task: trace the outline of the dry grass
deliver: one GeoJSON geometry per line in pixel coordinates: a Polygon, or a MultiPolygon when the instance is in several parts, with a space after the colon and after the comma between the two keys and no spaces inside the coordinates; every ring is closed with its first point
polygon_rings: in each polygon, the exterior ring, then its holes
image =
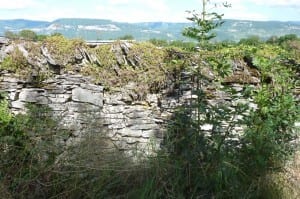
{"type": "Polygon", "coordinates": [[[295,156],[292,162],[287,166],[285,176],[287,183],[287,190],[286,195],[288,199],[293,199],[300,198],[300,151],[298,151],[295,155],[295,156]]]}
{"type": "Polygon", "coordinates": [[[0,198],[11,199],[12,197],[7,189],[7,187],[2,183],[0,183],[0,198]]]}

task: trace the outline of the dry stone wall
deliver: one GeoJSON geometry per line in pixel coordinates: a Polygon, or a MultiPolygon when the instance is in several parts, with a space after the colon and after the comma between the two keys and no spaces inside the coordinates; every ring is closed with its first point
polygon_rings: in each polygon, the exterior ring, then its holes
{"type": "MultiPolygon", "coordinates": [[[[95,134],[102,134],[108,137],[119,150],[132,152],[136,149],[146,155],[151,153],[159,149],[170,118],[174,112],[175,108],[195,97],[192,93],[191,86],[181,85],[172,95],[162,92],[158,94],[148,94],[144,100],[139,101],[133,100],[131,96],[135,86],[134,83],[112,93],[104,91],[103,86],[93,84],[91,78],[80,75],[63,74],[55,76],[42,82],[38,88],[30,82],[18,79],[12,74],[2,72],[0,80],[0,92],[3,91],[7,93],[7,97],[10,103],[11,109],[14,113],[24,113],[26,110],[26,104],[31,103],[45,105],[51,108],[55,117],[60,118],[59,126],[63,129],[67,129],[70,132],[68,137],[63,140],[66,146],[80,142],[84,136],[90,133],[95,134]]],[[[221,103],[227,103],[232,99],[226,93],[218,90],[209,91],[214,97],[208,102],[212,104],[221,103]]],[[[209,131],[212,126],[204,124],[203,129],[209,131]]],[[[237,90],[241,90],[242,86],[237,84],[232,86],[237,90]]],[[[208,86],[207,91],[212,88],[208,86]]]]}
{"type": "MultiPolygon", "coordinates": [[[[13,113],[24,113],[26,110],[26,104],[31,103],[44,105],[50,107],[57,118],[60,118],[59,127],[67,129],[70,132],[68,137],[63,140],[66,146],[75,144],[81,140],[86,135],[90,133],[95,134],[102,134],[108,137],[119,150],[130,151],[137,149],[145,154],[150,154],[157,149],[159,149],[170,118],[174,112],[175,108],[197,97],[192,91],[193,83],[192,73],[183,71],[178,76],[180,79],[170,83],[169,87],[156,94],[148,93],[142,100],[136,100],[134,96],[136,87],[135,83],[131,83],[113,92],[105,91],[103,86],[95,84],[92,78],[75,73],[62,72],[61,68],[66,66],[57,65],[56,61],[48,52],[45,46],[41,47],[40,52],[33,56],[28,51],[25,44],[21,43],[17,45],[6,43],[0,44],[0,62],[6,57],[13,48],[18,48],[27,59],[29,64],[34,72],[51,70],[55,66],[57,69],[51,77],[39,82],[32,81],[33,74],[28,78],[22,79],[10,72],[4,70],[0,71],[0,91],[6,92],[13,113]],[[179,85],[175,85],[178,81],[183,82],[179,85]]],[[[243,90],[243,83],[246,81],[239,77],[242,75],[247,80],[246,83],[254,85],[259,84],[259,76],[243,62],[237,62],[234,66],[234,74],[225,81],[226,84],[231,84],[233,89],[239,92],[243,90]]],[[[210,70],[200,71],[207,76],[203,89],[210,96],[209,103],[213,104],[222,103],[232,104],[233,102],[230,96],[213,83],[214,75],[210,70]]],[[[87,63],[96,64],[102,60],[93,60],[89,54],[83,49],[77,49],[74,61],[74,66],[80,67],[87,63]]],[[[116,57],[129,63],[134,62],[138,62],[140,60],[129,60],[126,56],[130,50],[130,45],[121,43],[119,48],[115,47],[115,51],[116,57]]],[[[203,125],[203,130],[211,130],[211,125],[203,125]]],[[[255,104],[249,104],[255,109],[255,104]]]]}
{"type": "Polygon", "coordinates": [[[65,141],[68,145],[74,141],[78,141],[90,130],[99,133],[104,133],[110,137],[117,145],[120,150],[127,150],[136,147],[147,152],[149,147],[158,148],[164,132],[162,125],[168,114],[164,117],[158,105],[158,95],[154,94],[150,94],[145,101],[133,101],[130,97],[129,92],[122,90],[113,94],[104,92],[102,86],[92,84],[90,78],[79,75],[58,75],[41,83],[45,86],[37,88],[31,85],[30,82],[23,81],[10,74],[1,73],[0,86],[0,91],[5,91],[10,102],[11,110],[15,113],[20,113],[25,112],[25,105],[28,103],[35,103],[49,106],[53,111],[54,115],[61,117],[61,127],[69,129],[71,133],[65,141]]]}

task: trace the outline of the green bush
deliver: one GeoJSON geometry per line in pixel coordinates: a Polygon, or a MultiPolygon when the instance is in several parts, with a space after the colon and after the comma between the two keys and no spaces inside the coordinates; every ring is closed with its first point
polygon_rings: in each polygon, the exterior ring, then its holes
{"type": "Polygon", "coordinates": [[[129,35],[125,35],[118,38],[118,40],[134,40],[134,37],[133,36],[128,34],[129,35]]]}
{"type": "Polygon", "coordinates": [[[41,34],[37,35],[37,41],[43,41],[49,36],[47,35],[46,35],[41,34]]]}
{"type": "Polygon", "coordinates": [[[150,39],[149,42],[156,46],[161,47],[169,46],[168,45],[168,41],[167,40],[152,38],[154,39],[150,39]]]}
{"type": "Polygon", "coordinates": [[[84,41],[80,39],[68,39],[63,36],[59,34],[55,34],[51,36],[50,36],[43,40],[43,45],[45,45],[51,55],[59,65],[64,66],[65,66],[70,62],[74,62],[74,60],[70,60],[75,57],[74,53],[75,55],[76,50],[79,46],[84,47],[85,45],[84,41]]]}
{"type": "Polygon", "coordinates": [[[6,38],[14,40],[18,39],[21,39],[31,41],[42,41],[48,36],[46,35],[40,35],[31,30],[26,30],[27,29],[23,30],[19,31],[21,32],[15,33],[10,31],[6,31],[5,33],[5,37],[8,37],[6,38]]]}
{"type": "Polygon", "coordinates": [[[193,51],[195,49],[196,45],[196,43],[194,42],[180,41],[182,40],[169,41],[161,39],[157,39],[153,38],[155,39],[151,39],[147,42],[149,42],[156,46],[161,47],[172,47],[181,48],[182,50],[193,51]]]}
{"type": "Polygon", "coordinates": [[[29,198],[27,197],[39,198],[43,196],[43,190],[40,186],[44,179],[54,167],[54,163],[58,155],[62,153],[62,148],[59,143],[59,140],[62,139],[63,132],[57,130],[57,122],[53,120],[47,107],[36,105],[27,105],[28,111],[27,115],[20,115],[12,116],[9,112],[6,100],[1,100],[0,123],[2,124],[0,130],[0,179],[7,188],[6,188],[14,198],[29,198]]]}
{"type": "Polygon", "coordinates": [[[12,118],[12,116],[9,111],[8,106],[8,102],[3,98],[5,97],[4,94],[0,93],[0,132],[3,132],[6,127],[7,127],[10,122],[12,118]]]}
{"type": "Polygon", "coordinates": [[[28,75],[30,72],[30,70],[28,62],[26,58],[20,50],[16,47],[15,47],[11,54],[4,58],[4,59],[0,65],[0,70],[6,70],[10,72],[13,72],[23,77],[28,75]]]}
{"type": "MultiPolygon", "coordinates": [[[[292,92],[295,87],[292,71],[281,64],[281,53],[271,59],[268,54],[256,50],[256,57],[254,63],[260,69],[262,81],[261,87],[251,91],[251,96],[258,107],[254,110],[249,109],[246,105],[240,104],[231,108],[226,105],[209,105],[205,92],[197,87],[196,92],[198,99],[179,109],[170,121],[170,127],[164,143],[166,154],[162,155],[168,163],[161,169],[167,172],[166,176],[154,177],[150,180],[156,180],[154,184],[160,185],[152,188],[161,192],[165,197],[176,198],[195,198],[199,197],[214,198],[285,198],[283,185],[277,184],[272,176],[280,175],[286,164],[291,158],[297,148],[295,144],[298,134],[294,126],[295,121],[299,121],[299,106],[292,92]],[[243,126],[244,130],[238,134],[234,133],[234,128],[243,126]],[[211,124],[211,130],[204,132],[200,127],[211,124]],[[239,119],[233,119],[237,116],[244,116],[239,119]],[[228,125],[224,127],[225,120],[228,125]],[[265,80],[271,78],[271,82],[265,80]]],[[[229,94],[234,97],[232,90],[228,90],[229,94]]],[[[248,90],[244,97],[250,96],[248,90]]],[[[239,99],[243,96],[235,96],[239,99]]]]}
{"type": "Polygon", "coordinates": [[[37,41],[38,36],[37,35],[34,31],[28,30],[23,30],[19,32],[19,37],[23,39],[33,41],[37,41]]]}
{"type": "Polygon", "coordinates": [[[290,41],[294,41],[298,39],[297,35],[295,34],[289,34],[287,35],[281,36],[278,38],[278,42],[280,45],[286,42],[290,41]]]}
{"type": "Polygon", "coordinates": [[[11,39],[17,39],[18,38],[18,34],[15,33],[11,31],[6,31],[4,34],[6,38],[11,39]]]}
{"type": "Polygon", "coordinates": [[[177,40],[175,41],[171,41],[169,44],[169,46],[177,47],[182,49],[185,50],[191,51],[195,50],[196,44],[195,42],[189,42],[177,40]]]}
{"type": "Polygon", "coordinates": [[[252,35],[254,36],[250,36],[247,38],[241,39],[239,42],[239,44],[250,45],[254,45],[252,46],[258,45],[262,43],[262,41],[259,37],[259,36],[252,35]]]}
{"type": "Polygon", "coordinates": [[[8,103],[1,94],[0,112],[0,198],[98,198],[123,197],[133,185],[136,186],[140,184],[138,175],[141,176],[140,169],[122,152],[118,150],[109,138],[105,135],[105,130],[99,121],[88,119],[93,117],[91,114],[86,116],[90,123],[88,130],[88,134],[81,138],[81,143],[66,147],[64,143],[65,138],[71,134],[68,131],[60,130],[58,125],[59,119],[53,116],[51,111],[47,106],[35,104],[27,104],[27,114],[12,115],[9,110],[8,103]]]}

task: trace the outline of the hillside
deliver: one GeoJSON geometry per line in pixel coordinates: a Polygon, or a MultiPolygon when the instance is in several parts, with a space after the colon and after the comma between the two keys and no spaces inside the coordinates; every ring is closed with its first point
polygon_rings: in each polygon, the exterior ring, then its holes
{"type": "MultiPolygon", "coordinates": [[[[58,32],[69,38],[82,38],[88,40],[105,39],[114,39],[126,35],[132,35],[137,40],[148,40],[152,38],[171,40],[187,40],[182,36],[181,32],[184,28],[190,25],[189,23],[179,23],[157,22],[133,23],[122,23],[109,20],[95,19],[84,19],[70,18],[68,19],[58,19],[52,22],[42,21],[34,21],[21,19],[13,20],[0,20],[0,35],[3,35],[7,31],[17,32],[23,29],[29,29],[34,31],[39,34],[50,34],[56,32],[58,32]]],[[[290,22],[268,21],[256,21],[234,20],[226,20],[223,26],[216,30],[218,36],[216,40],[232,40],[237,41],[248,36],[256,35],[264,39],[266,39],[274,35],[279,36],[287,34],[295,34],[300,36],[300,22],[290,22]]]]}

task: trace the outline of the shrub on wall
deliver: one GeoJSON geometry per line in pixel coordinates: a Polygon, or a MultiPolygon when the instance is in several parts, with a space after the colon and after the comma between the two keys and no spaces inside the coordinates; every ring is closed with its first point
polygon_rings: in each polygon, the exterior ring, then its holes
{"type": "Polygon", "coordinates": [[[27,59],[19,49],[18,47],[15,47],[11,53],[11,54],[4,58],[4,60],[0,64],[0,68],[1,70],[5,70],[18,74],[22,76],[26,76],[29,72],[30,70],[29,65],[27,59]]]}
{"type": "Polygon", "coordinates": [[[64,66],[68,64],[70,62],[75,62],[75,60],[72,60],[75,56],[76,49],[79,47],[84,47],[85,45],[84,41],[80,39],[68,39],[61,35],[52,35],[43,40],[43,44],[47,49],[51,55],[52,58],[56,60],[58,65],[64,66]]]}

